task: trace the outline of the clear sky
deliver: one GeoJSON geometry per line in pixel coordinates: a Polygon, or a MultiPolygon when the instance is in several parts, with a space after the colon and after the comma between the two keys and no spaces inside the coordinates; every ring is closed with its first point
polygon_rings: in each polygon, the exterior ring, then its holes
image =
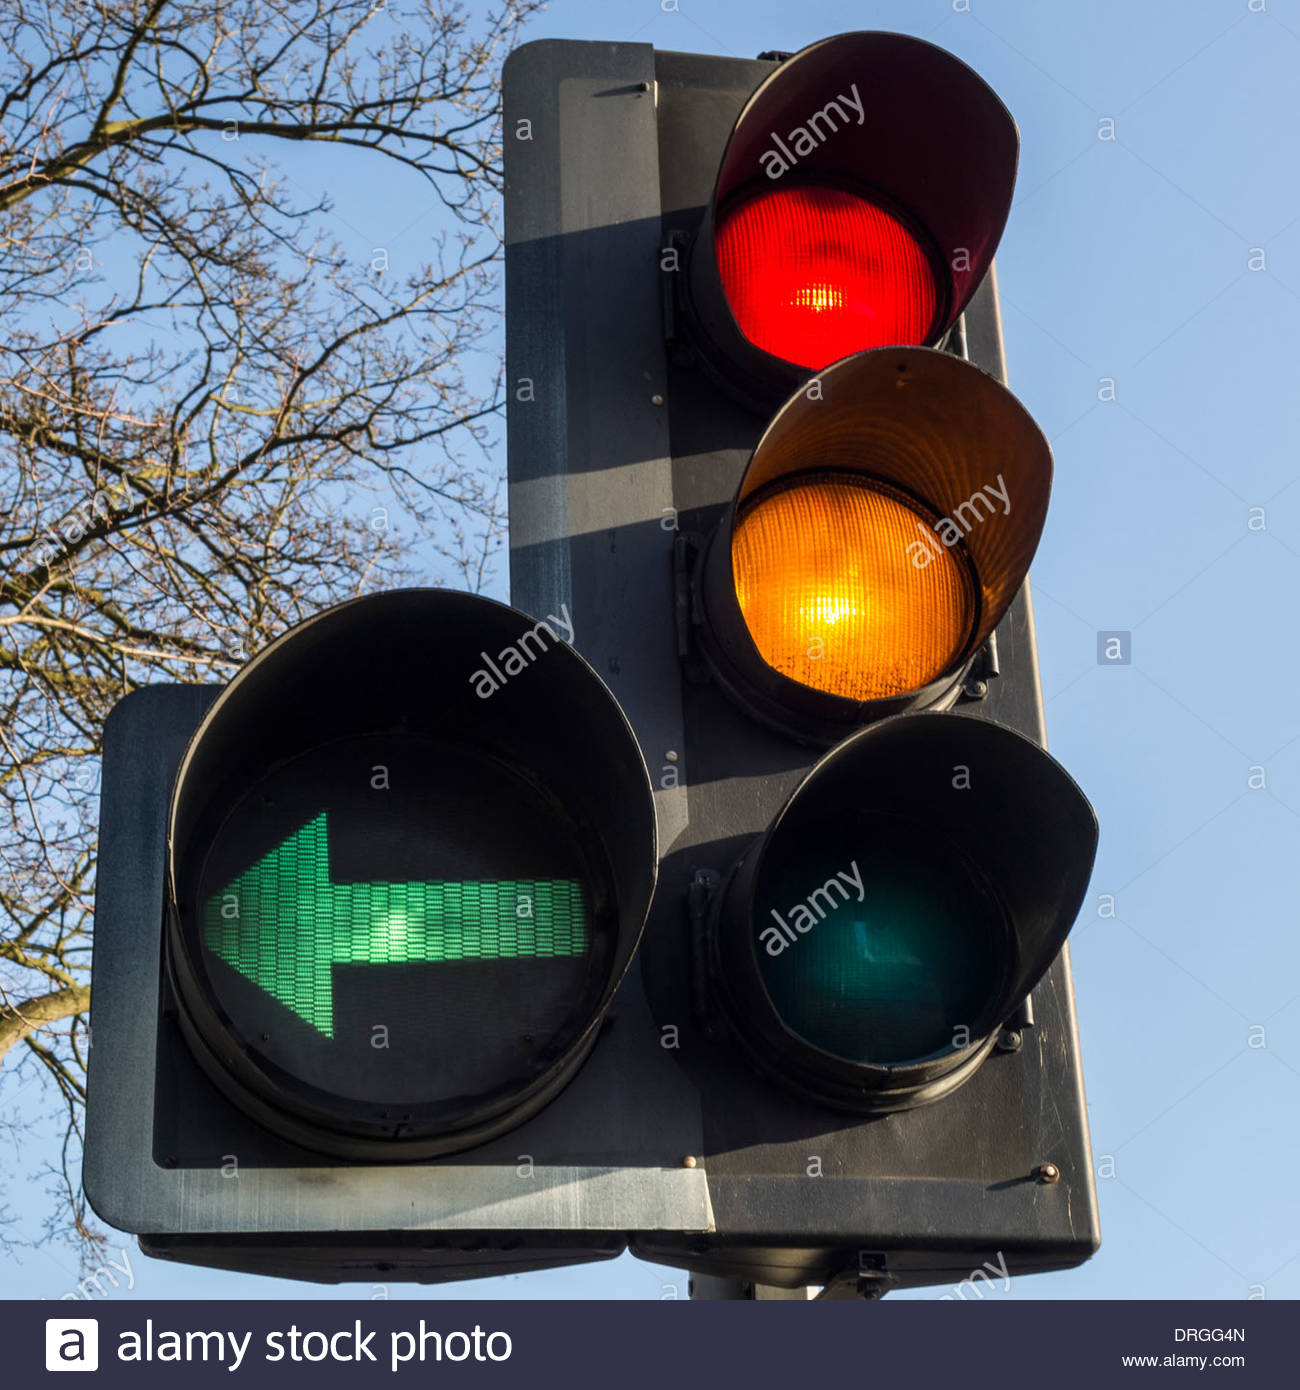
{"type": "MultiPolygon", "coordinates": [[[[1300,180],[1295,176],[1300,110],[1300,0],[728,0],[554,0],[529,36],[638,41],[666,48],[753,57],[859,27],[905,31],[945,45],[985,76],[1017,118],[1023,139],[1018,193],[998,259],[1011,385],[1042,425],[1056,453],[1055,491],[1032,574],[1050,745],[1096,805],[1103,833],[1092,889],[1071,941],[1104,1238],[1101,1253],[1080,1271],[1017,1280],[1006,1298],[1300,1297],[1300,1187],[1292,1175],[1300,1138],[1300,670],[1294,624],[1300,598],[1300,180]],[[1132,633],[1131,665],[1097,665],[1098,632],[1132,633]]],[[[661,1297],[686,1277],[626,1259],[610,1264],[430,1290],[393,1285],[392,1296],[661,1297]]],[[[152,1264],[133,1252],[136,1297],[369,1296],[366,1285],[330,1290],[152,1264]]],[[[0,1266],[0,1295],[56,1297],[76,1283],[73,1258],[55,1245],[0,1266]]],[[[383,227],[419,228],[416,212],[332,188],[352,230],[384,245],[383,227]]]]}

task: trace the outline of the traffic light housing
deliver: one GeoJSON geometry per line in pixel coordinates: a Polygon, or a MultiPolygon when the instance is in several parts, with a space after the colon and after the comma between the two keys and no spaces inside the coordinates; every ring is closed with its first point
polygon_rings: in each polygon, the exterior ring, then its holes
{"type": "Polygon", "coordinates": [[[937,343],[948,332],[985,276],[1007,217],[1015,180],[1018,138],[1013,119],[991,88],[951,53],[900,33],[860,32],[821,40],[769,69],[733,119],[702,220],[689,230],[689,316],[706,360],[750,394],[785,395],[806,375],[854,352],[885,346],[937,343]]]}
{"type": "Polygon", "coordinates": [[[649,1020],[622,1009],[619,1030],[609,1030],[608,1007],[635,954],[658,863],[651,792],[638,744],[615,700],[574,648],[567,607],[546,621],[474,595],[420,589],[364,596],[307,620],[255,656],[228,686],[155,686],[132,693],[106,722],[84,1186],[94,1210],[157,1258],[321,1281],[460,1278],[613,1257],[626,1247],[626,1214],[708,1224],[704,1178],[679,1164],[699,1135],[650,1067],[649,1020]],[[647,1182],[631,1162],[658,1149],[663,1179],[647,1182]]]}
{"type": "Polygon", "coordinates": [[[455,1278],[611,1256],[622,1249],[694,1270],[784,1286],[846,1283],[865,1292],[958,1279],[998,1252],[1012,1274],[1076,1265],[1097,1247],[1096,1211],[1065,937],[1089,880],[1097,827],[1084,796],[1046,753],[1026,574],[1048,507],[1051,450],[1006,386],[992,260],[1015,182],[1016,128],[988,86],[949,54],[903,35],[849,34],[783,59],[727,60],[626,44],[539,42],[511,55],[504,74],[512,609],[454,594],[386,594],[331,610],[269,647],[227,689],[163,687],[129,697],[107,729],[85,1188],[99,1213],[161,1257],[310,1278],[455,1278]],[[545,623],[568,635],[508,672],[505,654],[545,623]],[[497,999],[539,1021],[498,1028],[497,999]],[[462,822],[436,800],[479,801],[462,822]]]}
{"type": "Polygon", "coordinates": [[[906,709],[952,705],[963,676],[1024,582],[1046,513],[1051,471],[1050,447],[1025,410],[1003,386],[956,356],[924,348],[870,350],[838,361],[788,398],[761,436],[742,474],[734,499],[700,556],[698,638],[717,680],[756,717],[811,741],[827,742],[871,719],[906,709]]]}
{"type": "Polygon", "coordinates": [[[1086,891],[1095,826],[1090,806],[1068,777],[1030,741],[999,724],[952,716],[901,716],[872,725],[847,738],[816,763],[765,833],[748,846],[718,897],[706,929],[709,1018],[723,1017],[747,1061],[801,1097],[829,1108],[879,1115],[937,1101],[971,1077],[1060,950],[1086,891]]]}
{"type": "MultiPolygon", "coordinates": [[[[637,964],[662,1043],[698,1095],[713,1230],[632,1231],[633,1253],[705,1273],[786,1286],[859,1280],[863,1290],[959,1280],[1000,1250],[1014,1273],[1064,1267],[1086,1260],[1099,1241],[1066,938],[1084,895],[1096,845],[1096,818],[1070,777],[1046,754],[1027,572],[1047,511],[1052,457],[1039,429],[1006,389],[993,254],[1010,203],[1018,143],[1013,122],[984,82],[952,56],[904,35],[844,35],[792,55],[746,61],[617,45],[537,43],[515,53],[506,68],[507,286],[512,598],[531,613],[572,597],[582,651],[609,680],[647,754],[660,826],[660,876],[637,964]],[[873,200],[923,249],[937,287],[926,328],[783,357],[746,337],[715,252],[719,220],[747,198],[821,184],[873,200]],[[760,156],[778,136],[799,156],[794,129],[844,94],[865,106],[772,179],[760,156]],[[957,919],[971,918],[986,951],[966,940],[963,967],[928,981],[907,956],[951,946],[957,919]],[[871,990],[876,1035],[833,1032],[871,990]],[[878,876],[874,897],[827,897],[869,866],[878,876]],[[927,904],[942,914],[909,936],[896,909],[927,904]],[[837,968],[856,939],[857,960],[890,964],[870,980],[837,968]],[[799,871],[763,875],[784,853],[799,871]]],[[[814,319],[838,306],[826,257],[798,284],[754,276],[754,301],[771,288],[814,319]]],[[[888,306],[890,255],[866,259],[888,306]]]]}
{"type": "Polygon", "coordinates": [[[401,1162],[469,1149],[518,1125],[556,1096],[583,1062],[640,938],[657,868],[651,792],[640,752],[620,708],[553,624],[471,595],[412,589],[374,595],[327,610],[280,638],[250,662],[217,698],[194,735],[176,778],[168,824],[166,957],[185,1041],[209,1079],[241,1109],[286,1139],[333,1156],[401,1162]]]}

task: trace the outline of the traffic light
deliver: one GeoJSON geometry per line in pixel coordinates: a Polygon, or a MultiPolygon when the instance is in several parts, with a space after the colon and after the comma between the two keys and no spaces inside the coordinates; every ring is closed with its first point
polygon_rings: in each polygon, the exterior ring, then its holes
{"type": "Polygon", "coordinates": [[[1060,950],[1086,888],[1095,828],[1087,801],[1035,744],[997,723],[934,716],[895,716],[849,737],[818,762],[762,837],[748,848],[722,893],[707,931],[710,992],[749,1061],[799,1095],[822,1105],[873,1114],[909,1109],[946,1095],[972,1075],[1060,950]]]}
{"type": "MultiPolygon", "coordinates": [[[[898,34],[866,32],[826,38],[767,71],[736,116],[721,154],[705,215],[696,227],[682,227],[690,252],[688,309],[699,343],[718,370],[749,391],[785,394],[806,374],[854,353],[877,347],[937,343],[952,327],[987,273],[1012,200],[1018,147],[1016,125],[989,86],[945,50],[898,34]]],[[[662,92],[670,102],[682,78],[667,75],[662,92]]],[[[664,146],[665,166],[681,151],[664,146]]]]}
{"type": "Polygon", "coordinates": [[[660,829],[660,874],[637,969],[665,1053],[690,1081],[700,1116],[712,1227],[631,1230],[633,1253],[707,1274],[786,1287],[818,1283],[869,1290],[960,1280],[1000,1253],[1014,1273],[1063,1267],[1086,1260],[1099,1240],[1065,936],[1084,899],[1097,828],[1084,795],[1046,753],[1027,574],[1047,514],[1052,456],[1041,431],[1006,388],[993,257],[1011,202],[1019,141],[1012,118],[988,85],[950,54],[908,36],[867,32],[749,61],[615,44],[533,43],[510,58],[504,83],[512,599],[531,613],[571,600],[581,650],[608,681],[637,732],[651,772],[660,829]]]}
{"type": "Polygon", "coordinates": [[[928,349],[896,348],[868,351],[840,360],[788,399],[764,432],[742,474],[734,499],[707,543],[698,578],[700,643],[718,680],[758,718],[810,740],[826,742],[871,718],[909,708],[952,705],[965,671],[1021,587],[1045,519],[1051,471],[1050,448],[1028,414],[1006,389],[956,356],[928,349]]]}
{"type": "MultiPolygon", "coordinates": [[[[601,1165],[646,1140],[633,1098],[610,1099],[608,1073],[639,1074],[616,1054],[584,1069],[639,940],[657,875],[656,828],[646,767],[630,726],[606,688],[573,647],[568,606],[540,621],[477,595],[413,589],[361,597],[305,621],[255,656],[227,687],[157,686],[128,695],[107,720],[84,1187],[105,1221],[138,1234],[147,1254],[221,1267],[315,1279],[451,1278],[613,1256],[627,1244],[618,1230],[627,1185],[601,1165]],[[632,1117],[626,1138],[591,1151],[590,1136],[604,1119],[632,1117]]],[[[682,1197],[643,1185],[636,1197],[648,1214],[682,1197]]],[[[673,1173],[675,1190],[702,1184],[695,1175],[673,1173]]]]}
{"type": "Polygon", "coordinates": [[[426,590],[380,594],[326,611],[257,655],[226,689],[163,686],[128,697],[107,727],[85,1183],[95,1209],[157,1256],[314,1279],[456,1278],[634,1253],[699,1272],[787,1287],[816,1283],[862,1291],[959,1280],[997,1254],[1012,1273],[1071,1266],[1096,1248],[1097,1225],[1066,942],[1090,875],[1097,824],[1084,796],[1044,748],[1027,574],[1049,504],[1051,449],[1005,384],[992,258],[1011,202],[1018,136],[998,97],[951,54],[901,35],[865,33],[751,61],[658,51],[645,44],[531,43],[510,56],[503,76],[512,603],[426,590]]]}
{"type": "Polygon", "coordinates": [[[214,703],[190,743],[175,784],[167,829],[167,957],[182,1035],[207,1077],[242,1111],[296,1144],[339,1157],[407,1160],[463,1150],[515,1126],[553,1098],[581,1064],[640,937],[656,874],[655,827],[645,764],[621,710],[553,624],[467,594],[414,590],[373,595],[329,610],[288,633],[251,661],[214,703]]]}

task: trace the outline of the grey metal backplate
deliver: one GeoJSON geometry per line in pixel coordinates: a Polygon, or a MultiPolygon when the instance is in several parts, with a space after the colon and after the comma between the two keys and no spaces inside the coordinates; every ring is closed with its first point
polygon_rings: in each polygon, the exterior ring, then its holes
{"type": "MultiPolygon", "coordinates": [[[[620,1006],[577,1078],[544,1112],[496,1142],[447,1159],[383,1166],[327,1161],[275,1138],[235,1110],[202,1075],[170,1018],[169,991],[162,970],[165,824],[171,788],[183,750],[219,686],[154,686],[129,695],[112,712],[106,724],[96,907],[84,1186],[95,1212],[117,1228],[135,1233],[482,1232],[624,1231],[635,1218],[681,1230],[706,1231],[712,1225],[703,1173],[682,1167],[682,1159],[700,1139],[685,1120],[664,1124],[663,1115],[690,1114],[674,1105],[673,1076],[668,1094],[641,1060],[657,1051],[653,1022],[644,1008],[620,1006]]],[[[226,1257],[235,1269],[259,1264],[255,1254],[246,1262],[226,1257]]],[[[274,1253],[260,1267],[282,1272],[274,1253]]],[[[192,1252],[195,1263],[224,1263],[192,1252]]],[[[373,1261],[353,1277],[369,1277],[373,1261]]]]}
{"type": "MultiPolygon", "coordinates": [[[[969,1253],[1005,1250],[1013,1269],[1077,1263],[1096,1245],[1097,1224],[1068,960],[1064,952],[1034,993],[1035,1023],[1019,1053],[995,1053],[969,1083],[937,1105],[868,1122],[782,1098],[700,1029],[685,990],[685,892],[697,868],[726,872],[747,840],[766,827],[812,760],[809,752],[759,727],[732,708],[715,687],[686,684],[675,652],[671,596],[672,527],[706,533],[731,497],[764,421],[726,399],[695,365],[670,362],[663,340],[658,252],[665,232],[697,226],[734,116],[772,63],[656,52],[648,45],[543,41],[515,51],[506,67],[507,291],[512,602],[540,616],[567,604],[575,623],[575,644],[609,683],[638,733],[656,788],[662,870],[636,973],[628,977],[619,1005],[641,995],[657,1025],[660,1059],[689,1079],[691,1116],[703,1116],[702,1160],[719,1235],[691,1242],[646,1224],[632,1240],[638,1253],[697,1265],[726,1243],[787,1246],[757,1254],[770,1281],[780,1267],[807,1268],[808,1252],[852,1241],[912,1259],[919,1283],[970,1266],[969,1253]],[[1027,1175],[1048,1160],[1062,1171],[1055,1186],[1038,1185],[1027,1175]],[[907,1239],[925,1229],[936,1233],[928,1252],[907,1239]],[[856,1211],[853,1231],[843,1230],[844,1210],[856,1211]]],[[[997,629],[1003,673],[982,705],[963,707],[1044,740],[1027,586],[997,629]]],[[[995,287],[990,277],[966,313],[967,352],[985,370],[1004,376],[995,287]]]]}

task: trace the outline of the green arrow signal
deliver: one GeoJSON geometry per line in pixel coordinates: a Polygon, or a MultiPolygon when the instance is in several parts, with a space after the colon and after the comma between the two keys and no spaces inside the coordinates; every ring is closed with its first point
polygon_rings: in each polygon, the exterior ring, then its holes
{"type": "Polygon", "coordinates": [[[326,1036],[333,1038],[332,966],[343,963],[387,964],[573,956],[588,950],[587,910],[581,882],[572,879],[335,884],[330,881],[326,817],[323,811],[204,905],[205,947],[326,1036]]]}

